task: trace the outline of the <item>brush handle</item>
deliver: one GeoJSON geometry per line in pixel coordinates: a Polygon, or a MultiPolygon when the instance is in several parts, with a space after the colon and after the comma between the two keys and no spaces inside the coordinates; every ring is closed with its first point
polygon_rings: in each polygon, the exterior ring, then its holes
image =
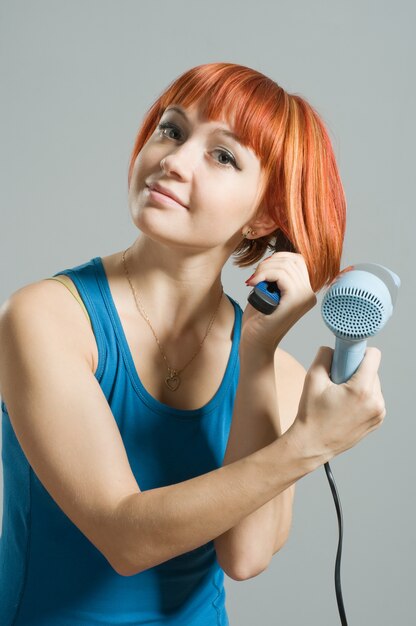
{"type": "Polygon", "coordinates": [[[268,315],[274,312],[279,303],[281,295],[276,283],[277,282],[260,281],[250,293],[248,297],[248,301],[251,305],[262,313],[268,315]]]}

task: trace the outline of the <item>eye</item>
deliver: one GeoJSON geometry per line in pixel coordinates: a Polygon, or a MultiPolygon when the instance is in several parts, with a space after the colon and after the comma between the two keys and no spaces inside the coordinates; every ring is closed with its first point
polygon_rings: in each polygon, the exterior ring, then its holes
{"type": "Polygon", "coordinates": [[[168,136],[166,135],[165,135],[164,131],[168,129],[174,130],[178,132],[180,132],[180,130],[174,125],[168,122],[163,122],[158,125],[158,130],[162,131],[159,133],[163,136],[168,136]]]}
{"type": "MultiPolygon", "coordinates": [[[[239,169],[237,166],[235,159],[232,154],[227,151],[223,149],[217,149],[213,151],[215,152],[219,152],[222,156],[223,155],[229,159],[232,165],[231,166],[236,168],[239,169]]],[[[223,163],[225,162],[220,163],[216,162],[221,166],[226,166],[230,167],[230,163],[223,163]]]]}

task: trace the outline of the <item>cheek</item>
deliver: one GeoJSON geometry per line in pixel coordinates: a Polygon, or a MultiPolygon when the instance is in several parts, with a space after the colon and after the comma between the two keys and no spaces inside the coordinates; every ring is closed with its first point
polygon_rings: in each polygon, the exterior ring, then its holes
{"type": "Polygon", "coordinates": [[[229,204],[230,214],[237,219],[245,220],[252,212],[256,195],[253,191],[253,187],[242,183],[236,190],[234,187],[233,193],[229,193],[229,204]]]}
{"type": "Polygon", "coordinates": [[[237,204],[235,190],[231,189],[225,184],[215,179],[202,187],[195,190],[195,196],[194,207],[200,210],[207,219],[227,219],[227,215],[232,213],[236,204],[237,204]]]}
{"type": "Polygon", "coordinates": [[[138,154],[134,162],[133,169],[132,169],[130,185],[133,186],[136,184],[136,180],[138,175],[138,171],[141,169],[142,165],[141,166],[142,160],[141,153],[138,154]]]}
{"type": "Polygon", "coordinates": [[[149,177],[155,170],[150,161],[149,156],[143,148],[136,158],[132,171],[130,183],[130,193],[136,193],[144,188],[145,182],[149,177]]]}
{"type": "Polygon", "coordinates": [[[235,186],[230,187],[217,181],[209,187],[208,193],[201,192],[195,197],[195,201],[193,205],[193,215],[198,218],[199,223],[207,231],[221,232],[223,236],[231,234],[243,224],[247,210],[247,199],[240,190],[236,191],[235,186]]]}

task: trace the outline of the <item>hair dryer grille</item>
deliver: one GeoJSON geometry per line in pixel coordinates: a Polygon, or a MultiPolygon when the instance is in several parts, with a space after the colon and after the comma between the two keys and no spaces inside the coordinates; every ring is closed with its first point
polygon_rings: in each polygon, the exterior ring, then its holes
{"type": "Polygon", "coordinates": [[[325,322],[332,332],[338,336],[347,338],[353,340],[361,340],[376,334],[382,326],[386,317],[383,302],[373,294],[365,290],[351,286],[345,287],[341,287],[332,288],[326,295],[322,303],[322,314],[325,322]]]}
{"type": "Polygon", "coordinates": [[[378,264],[361,264],[353,266],[349,266],[338,275],[323,298],[321,312],[324,322],[335,336],[335,348],[331,366],[331,380],[337,384],[343,383],[353,375],[364,357],[367,343],[367,338],[374,335],[381,330],[393,312],[393,307],[400,284],[400,278],[387,268],[378,264]]]}

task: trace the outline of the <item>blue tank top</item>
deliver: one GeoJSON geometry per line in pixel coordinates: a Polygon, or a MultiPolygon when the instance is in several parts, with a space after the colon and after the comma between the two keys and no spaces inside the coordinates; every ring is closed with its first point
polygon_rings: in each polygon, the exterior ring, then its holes
{"type": "MultiPolygon", "coordinates": [[[[213,541],[133,576],[125,577],[117,574],[102,554],[64,513],[45,489],[28,462],[16,437],[5,404],[2,400],[2,456],[4,484],[2,534],[0,540],[0,613],[2,626],[62,626],[115,625],[134,626],[153,624],[176,626],[225,626],[229,624],[225,604],[224,573],[217,560],[213,541]]],[[[149,490],[185,481],[221,467],[226,448],[240,369],[239,354],[242,308],[229,296],[235,311],[232,345],[225,373],[218,390],[207,404],[193,411],[172,408],[151,396],[141,383],[113,300],[101,257],[95,257],[90,261],[55,274],[66,274],[72,279],[89,314],[98,349],[98,365],[95,375],[110,406],[123,440],[131,467],[141,490],[149,490]]]]}

